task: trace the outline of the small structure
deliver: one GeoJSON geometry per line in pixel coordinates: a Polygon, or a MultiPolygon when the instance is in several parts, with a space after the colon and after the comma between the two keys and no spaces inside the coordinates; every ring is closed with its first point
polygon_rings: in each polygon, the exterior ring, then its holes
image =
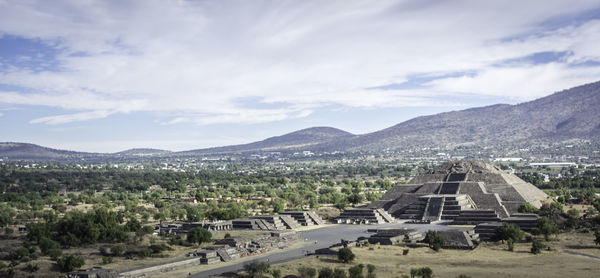
{"type": "Polygon", "coordinates": [[[314,211],[285,211],[278,214],[283,215],[289,215],[299,223],[304,226],[321,225],[325,223],[314,211]]]}
{"type": "Polygon", "coordinates": [[[198,227],[204,228],[208,230],[217,231],[226,230],[230,230],[234,227],[232,227],[232,222],[230,221],[204,221],[200,222],[193,222],[183,223],[181,227],[179,228],[183,231],[186,232],[193,228],[198,227]]]}
{"type": "Polygon", "coordinates": [[[381,209],[347,209],[337,218],[337,222],[343,224],[375,224],[390,223],[395,221],[393,217],[386,212],[385,210],[381,209]]]}

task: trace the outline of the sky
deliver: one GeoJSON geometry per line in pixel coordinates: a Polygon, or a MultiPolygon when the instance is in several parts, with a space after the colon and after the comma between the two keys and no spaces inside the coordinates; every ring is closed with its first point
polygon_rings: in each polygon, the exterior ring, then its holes
{"type": "Polygon", "coordinates": [[[109,1],[75,0],[70,1],[0,0],[0,142],[27,142],[50,147],[80,151],[115,152],[131,148],[156,148],[176,151],[251,142],[314,126],[331,126],[357,134],[379,130],[419,116],[500,103],[515,104],[546,96],[561,90],[600,80],[600,1],[479,1],[353,1],[169,0],[109,1]]]}

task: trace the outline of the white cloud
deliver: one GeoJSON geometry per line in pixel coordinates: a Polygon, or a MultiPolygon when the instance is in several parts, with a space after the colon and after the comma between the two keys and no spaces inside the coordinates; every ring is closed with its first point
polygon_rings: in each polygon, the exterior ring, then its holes
{"type": "Polygon", "coordinates": [[[55,124],[106,117],[114,113],[148,111],[168,115],[165,124],[188,122],[203,124],[234,122],[255,123],[303,117],[322,106],[375,107],[427,106],[454,104],[448,95],[460,93],[509,97],[518,100],[532,99],[557,90],[592,81],[598,76],[598,68],[586,69],[573,67],[569,64],[600,59],[600,22],[591,20],[582,24],[569,24],[550,30],[539,23],[575,15],[599,7],[594,1],[527,1],[515,2],[493,1],[414,2],[370,1],[246,1],[115,1],[0,1],[0,33],[39,40],[58,50],[59,69],[55,71],[33,72],[25,68],[13,68],[0,72],[1,83],[30,88],[34,93],[0,92],[0,103],[53,106],[75,113],[35,119],[33,123],[55,124]],[[368,90],[364,88],[404,82],[412,75],[449,74],[467,71],[475,74],[469,76],[446,78],[431,82],[426,90],[368,90]],[[501,67],[493,66],[504,60],[522,57],[541,51],[568,51],[573,54],[565,61],[541,65],[518,64],[501,67]],[[235,101],[248,96],[258,97],[266,103],[283,103],[281,107],[254,109],[242,107],[235,101]]]}

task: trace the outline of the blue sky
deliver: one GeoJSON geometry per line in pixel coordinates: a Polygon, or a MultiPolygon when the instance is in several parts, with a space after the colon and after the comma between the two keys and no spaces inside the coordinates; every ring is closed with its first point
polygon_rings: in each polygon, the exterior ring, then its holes
{"type": "Polygon", "coordinates": [[[223,1],[33,1],[0,1],[0,141],[29,142],[51,147],[83,151],[114,152],[135,147],[147,147],[180,150],[251,142],[312,126],[332,126],[357,134],[379,130],[418,116],[499,103],[514,104],[539,98],[560,90],[600,80],[600,3],[596,1],[223,1]]]}

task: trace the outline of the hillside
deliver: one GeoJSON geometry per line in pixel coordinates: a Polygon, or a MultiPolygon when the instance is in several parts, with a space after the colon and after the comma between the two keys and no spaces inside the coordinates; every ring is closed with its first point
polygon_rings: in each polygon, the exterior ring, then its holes
{"type": "Polygon", "coordinates": [[[289,150],[314,149],[314,146],[330,142],[335,142],[342,139],[354,137],[355,135],[342,130],[330,127],[313,127],[289,133],[281,136],[271,137],[261,141],[247,144],[221,147],[195,150],[180,152],[180,154],[187,154],[220,153],[240,152],[263,151],[282,151],[289,150]]]}
{"type": "Polygon", "coordinates": [[[0,142],[0,158],[25,159],[59,159],[81,157],[93,156],[96,154],[90,153],[77,152],[71,151],[54,149],[40,146],[38,145],[26,143],[6,142],[0,142]]]}
{"type": "Polygon", "coordinates": [[[535,140],[551,141],[577,138],[598,140],[600,135],[600,81],[566,90],[536,100],[515,105],[500,104],[489,106],[449,112],[428,116],[418,117],[383,130],[346,139],[332,144],[319,146],[323,149],[332,149],[377,151],[385,149],[398,149],[408,147],[421,147],[428,146],[451,147],[473,145],[505,145],[513,143],[520,143],[535,140]]]}

